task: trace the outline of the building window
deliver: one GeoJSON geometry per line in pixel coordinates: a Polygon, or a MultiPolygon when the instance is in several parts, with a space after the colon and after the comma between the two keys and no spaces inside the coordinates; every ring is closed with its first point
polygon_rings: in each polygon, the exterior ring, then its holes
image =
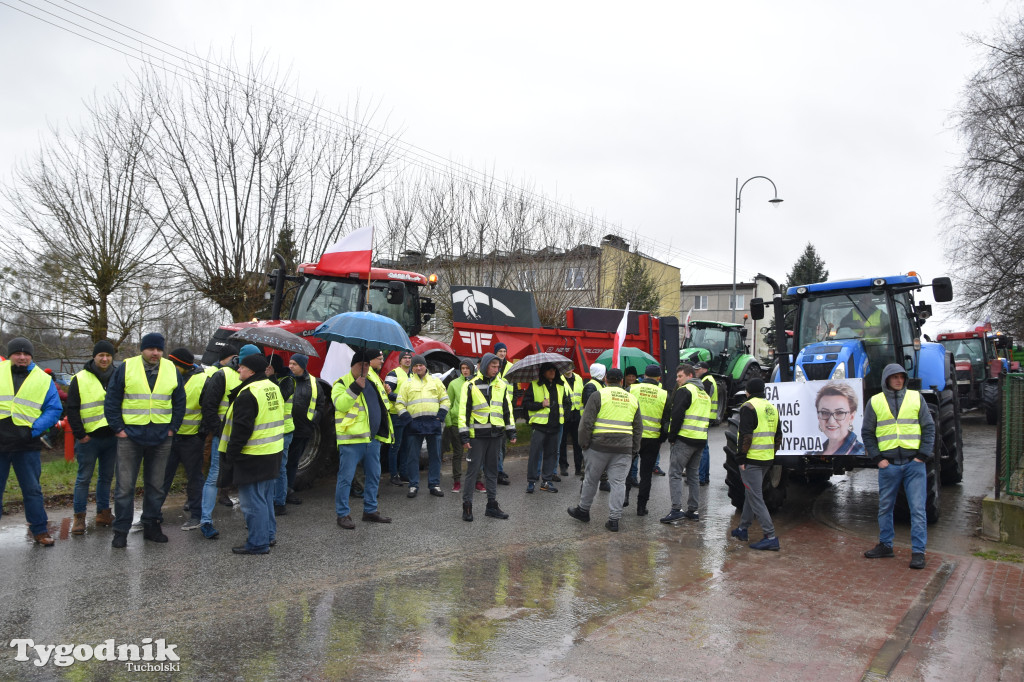
{"type": "Polygon", "coordinates": [[[584,268],[576,267],[571,267],[566,269],[565,284],[567,290],[581,290],[585,289],[585,272],[584,268]]]}
{"type": "Polygon", "coordinates": [[[536,271],[532,270],[524,270],[519,273],[519,281],[521,289],[525,291],[531,291],[535,289],[536,285],[536,271]]]}
{"type": "Polygon", "coordinates": [[[704,295],[695,295],[694,298],[694,303],[693,308],[696,310],[708,310],[708,296],[704,295]]]}
{"type": "Polygon", "coordinates": [[[729,310],[739,310],[744,308],[745,302],[745,295],[737,294],[734,301],[733,295],[730,295],[729,300],[729,310]]]}

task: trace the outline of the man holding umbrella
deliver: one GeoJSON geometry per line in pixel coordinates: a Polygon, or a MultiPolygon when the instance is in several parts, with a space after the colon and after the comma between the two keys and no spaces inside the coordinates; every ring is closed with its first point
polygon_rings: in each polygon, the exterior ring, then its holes
{"type": "Polygon", "coordinates": [[[335,407],[335,427],[340,457],[335,500],[338,527],[349,530],[354,529],[355,525],[350,515],[349,498],[353,478],[358,465],[363,464],[365,476],[362,520],[366,522],[390,523],[392,518],[382,516],[377,509],[377,497],[380,479],[380,444],[390,442],[393,435],[392,422],[389,414],[386,389],[370,368],[369,362],[378,351],[356,350],[352,358],[351,371],[337,380],[332,389],[332,401],[335,407]]]}
{"type": "MultiPolygon", "coordinates": [[[[546,362],[539,366],[537,379],[531,383],[531,387],[524,398],[523,405],[528,412],[531,431],[530,448],[528,466],[528,480],[527,493],[533,493],[539,475],[542,479],[540,490],[556,493],[557,489],[553,484],[564,417],[571,409],[570,396],[554,364],[546,362]]],[[[519,364],[524,367],[530,358],[526,358],[519,364]]]]}

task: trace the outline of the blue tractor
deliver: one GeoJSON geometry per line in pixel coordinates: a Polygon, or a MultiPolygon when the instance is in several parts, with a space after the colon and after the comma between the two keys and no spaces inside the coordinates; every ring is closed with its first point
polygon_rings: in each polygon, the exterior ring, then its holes
{"type": "MultiPolygon", "coordinates": [[[[810,381],[848,378],[864,378],[864,401],[881,390],[881,373],[886,364],[899,363],[907,370],[910,388],[921,391],[936,424],[935,458],[929,467],[927,510],[930,523],[938,519],[940,484],[959,483],[963,476],[963,461],[959,403],[953,358],[943,345],[922,336],[921,327],[932,313],[925,301],[914,302],[914,295],[926,287],[916,274],[826,282],[789,287],[784,295],[773,280],[775,339],[785,340],[787,324],[794,330],[789,351],[782,341],[775,355],[777,360],[771,375],[771,382],[810,381]]],[[[824,481],[832,475],[872,465],[870,458],[858,456],[807,455],[779,455],[765,480],[764,497],[770,510],[780,507],[785,498],[786,478],[797,477],[809,482],[824,481]]],[[[727,482],[731,499],[741,509],[744,495],[735,456],[738,421],[734,415],[727,430],[726,461],[727,482]]],[[[947,302],[953,298],[950,278],[935,278],[930,285],[935,302],[947,302]]],[[[760,299],[751,300],[751,317],[762,320],[766,303],[760,299]]],[[[896,507],[906,509],[904,499],[896,507]]]]}

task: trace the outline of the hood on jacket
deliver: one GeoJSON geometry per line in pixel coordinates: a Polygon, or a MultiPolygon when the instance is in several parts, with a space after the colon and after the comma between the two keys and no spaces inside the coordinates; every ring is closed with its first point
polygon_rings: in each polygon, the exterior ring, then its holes
{"type": "Polygon", "coordinates": [[[461,373],[461,366],[468,366],[470,373],[471,377],[476,371],[476,366],[472,361],[468,360],[461,360],[459,367],[461,373]]]}
{"type": "Polygon", "coordinates": [[[557,381],[559,377],[559,372],[558,374],[557,368],[554,364],[549,362],[544,362],[546,363],[542,363],[538,369],[538,382],[543,383],[547,380],[543,377],[548,370],[555,370],[555,375],[552,381],[557,381]]]}
{"type": "Polygon", "coordinates": [[[899,363],[890,363],[883,370],[881,382],[881,388],[885,390],[890,390],[887,383],[888,378],[894,375],[899,374],[907,375],[906,371],[899,363]]]}
{"type": "Polygon", "coordinates": [[[493,360],[497,360],[498,358],[495,354],[491,353],[486,353],[481,357],[481,361],[479,367],[479,372],[481,376],[485,376],[484,373],[487,367],[493,360]]]}

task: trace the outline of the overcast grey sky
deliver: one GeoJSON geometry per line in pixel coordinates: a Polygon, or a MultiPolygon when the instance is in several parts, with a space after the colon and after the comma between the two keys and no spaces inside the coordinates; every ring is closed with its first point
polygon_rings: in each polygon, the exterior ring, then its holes
{"type": "MultiPolygon", "coordinates": [[[[262,52],[295,71],[302,89],[338,106],[355,97],[379,103],[389,129],[402,130],[402,141],[535,187],[650,240],[672,246],[686,283],[731,282],[735,180],[762,174],[775,181],[784,204],[770,207],[771,185],[759,179],[746,185],[739,222],[739,279],[761,272],[782,280],[808,240],[815,244],[834,278],[896,274],[916,269],[926,280],[948,273],[939,233],[944,187],[961,149],[949,116],[980,56],[966,35],[987,34],[1019,3],[934,0],[927,2],[674,2],[640,3],[572,2],[219,2],[180,0],[174,2],[80,1],[85,6],[168,43],[206,55],[211,49],[262,52]],[[689,253],[713,261],[712,268],[696,262],[689,253]]],[[[0,50],[5,98],[0,129],[0,171],[6,179],[13,164],[33,152],[50,124],[79,118],[83,99],[125,80],[134,64],[128,58],[0,4],[0,50]]],[[[35,14],[78,8],[57,0],[3,0],[35,14]]]]}

